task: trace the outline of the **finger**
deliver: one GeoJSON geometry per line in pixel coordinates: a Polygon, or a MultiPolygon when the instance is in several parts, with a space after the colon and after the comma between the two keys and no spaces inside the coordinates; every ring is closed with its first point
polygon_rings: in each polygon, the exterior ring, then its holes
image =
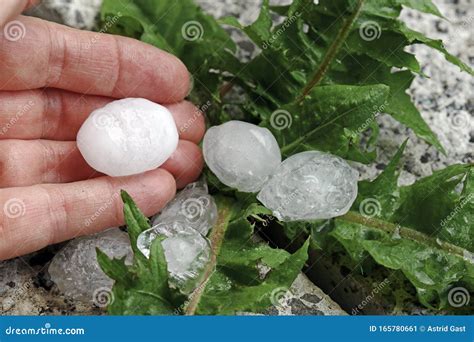
{"type": "MultiPolygon", "coordinates": [[[[103,175],[88,165],[77,148],[76,143],[45,140],[0,140],[0,188],[26,186],[48,183],[66,183],[99,177],[103,175]]],[[[202,168],[201,150],[194,144],[186,141],[181,141],[172,157],[172,161],[165,163],[162,167],[178,178],[179,184],[183,186],[197,178],[202,168]]]]}
{"type": "Polygon", "coordinates": [[[0,13],[0,27],[6,24],[20,14],[24,10],[39,2],[39,0],[2,0],[1,7],[2,5],[2,10],[0,13]]]}
{"type": "MultiPolygon", "coordinates": [[[[62,90],[52,89],[43,89],[41,90],[8,91],[0,92],[0,139],[41,139],[70,141],[75,140],[78,131],[84,121],[92,111],[101,107],[114,100],[107,97],[88,95],[82,95],[62,90]]],[[[202,139],[205,129],[205,123],[204,116],[200,110],[187,100],[174,104],[166,105],[174,117],[181,139],[187,140],[197,143],[202,139]]]]}
{"type": "Polygon", "coordinates": [[[181,140],[176,151],[173,154],[161,167],[169,171],[175,177],[178,189],[182,188],[186,185],[196,180],[200,175],[204,164],[201,149],[196,145],[187,141],[181,140]]]}
{"type": "Polygon", "coordinates": [[[53,185],[38,185],[29,187],[2,189],[0,192],[0,221],[0,261],[38,250],[50,244],[57,243],[77,236],[94,233],[103,229],[124,224],[123,207],[119,192],[122,188],[129,193],[145,215],[150,216],[158,212],[175,195],[175,180],[166,170],[158,169],[137,176],[121,177],[117,178],[101,177],[91,180],[67,184],[53,185]]]}
{"type": "Polygon", "coordinates": [[[81,93],[108,96],[115,98],[134,97],[143,97],[159,103],[173,103],[181,101],[188,93],[190,85],[188,71],[182,62],[174,56],[152,46],[130,38],[78,30],[36,18],[20,16],[19,19],[24,29],[21,39],[10,40],[4,35],[0,37],[0,90],[10,90],[33,89],[45,87],[59,88],[81,93]]]}

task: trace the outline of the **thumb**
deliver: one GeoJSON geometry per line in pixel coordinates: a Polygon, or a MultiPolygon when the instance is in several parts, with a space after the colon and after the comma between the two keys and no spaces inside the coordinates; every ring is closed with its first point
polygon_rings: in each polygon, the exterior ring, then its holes
{"type": "Polygon", "coordinates": [[[0,13],[0,27],[1,27],[20,14],[24,10],[34,5],[40,1],[38,0],[1,0],[2,4],[1,3],[2,10],[0,13]]]}

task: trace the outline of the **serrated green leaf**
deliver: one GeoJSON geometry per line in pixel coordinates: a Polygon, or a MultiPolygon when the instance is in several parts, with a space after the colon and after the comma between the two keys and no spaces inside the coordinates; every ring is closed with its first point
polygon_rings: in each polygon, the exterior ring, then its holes
{"type": "Polygon", "coordinates": [[[409,186],[397,187],[398,174],[397,170],[406,141],[384,171],[373,181],[360,182],[358,199],[349,213],[334,220],[334,229],[328,233],[341,244],[354,260],[361,263],[369,256],[378,264],[394,270],[401,270],[417,290],[420,301],[428,307],[444,308],[448,307],[447,296],[448,290],[460,282],[471,291],[474,287],[474,261],[472,257],[474,242],[472,214],[472,165],[454,165],[443,170],[434,172],[432,176],[426,177],[409,186]],[[463,189],[460,195],[457,188],[462,182],[463,189]]]}
{"type": "Polygon", "coordinates": [[[262,124],[271,130],[277,139],[284,155],[290,155],[297,152],[316,149],[333,153],[346,158],[366,163],[375,158],[375,153],[370,151],[362,151],[359,146],[361,133],[365,132],[383,107],[389,92],[389,88],[382,84],[377,85],[363,86],[328,85],[316,87],[304,103],[283,107],[282,115],[286,115],[292,126],[281,129],[276,123],[278,117],[270,115],[264,119],[262,124]]]}
{"type": "Polygon", "coordinates": [[[271,305],[270,298],[273,290],[281,288],[289,288],[302,268],[307,258],[307,243],[297,252],[292,255],[282,249],[274,249],[263,243],[254,241],[252,237],[254,228],[247,219],[247,215],[255,215],[269,212],[265,208],[255,205],[243,211],[237,210],[235,206],[229,208],[229,199],[218,198],[217,203],[221,217],[212,232],[210,238],[215,259],[215,266],[195,292],[191,295],[191,299],[186,310],[187,314],[234,314],[241,311],[249,310],[254,312],[263,310],[271,305]],[[268,274],[262,276],[262,266],[271,268],[268,274]],[[220,245],[216,244],[216,237],[220,237],[220,245]]]}

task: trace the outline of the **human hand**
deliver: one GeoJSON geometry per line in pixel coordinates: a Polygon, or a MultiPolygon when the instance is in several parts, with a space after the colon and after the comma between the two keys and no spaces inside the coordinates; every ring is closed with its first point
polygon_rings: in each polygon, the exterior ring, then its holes
{"type": "Polygon", "coordinates": [[[19,16],[14,22],[19,35],[11,36],[8,30],[0,29],[0,260],[22,255],[77,236],[93,233],[106,228],[123,224],[122,204],[119,194],[120,188],[129,192],[146,216],[157,212],[174,196],[176,189],[196,179],[199,175],[203,164],[201,152],[197,144],[203,136],[205,127],[202,114],[190,103],[183,100],[190,89],[188,69],[175,57],[151,46],[129,38],[76,30],[35,18],[19,16]],[[174,116],[180,135],[179,147],[169,160],[158,169],[138,175],[114,178],[101,175],[88,166],[77,149],[75,139],[80,126],[92,111],[115,99],[127,97],[142,97],[167,106],[174,116]]]}

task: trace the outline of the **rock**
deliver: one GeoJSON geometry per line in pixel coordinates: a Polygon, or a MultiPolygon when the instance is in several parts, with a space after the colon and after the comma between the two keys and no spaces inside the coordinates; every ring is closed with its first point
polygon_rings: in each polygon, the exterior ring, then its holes
{"type": "Polygon", "coordinates": [[[357,195],[358,172],[349,166],[342,158],[317,151],[309,151],[296,154],[283,161],[276,172],[264,186],[257,197],[266,207],[272,210],[274,215],[280,220],[284,221],[307,220],[325,219],[343,215],[349,210],[357,195]]]}
{"type": "MultiPolygon", "coordinates": [[[[272,306],[262,314],[266,315],[291,316],[296,315],[347,315],[347,313],[335,302],[320,289],[316,286],[301,272],[295,280],[289,289],[283,288],[276,288],[271,294],[272,306]]],[[[259,314],[243,312],[238,315],[257,315],[259,314]]]]}
{"type": "Polygon", "coordinates": [[[175,122],[170,112],[165,107],[145,99],[135,98],[129,98],[111,102],[105,106],[92,112],[80,129],[77,136],[77,145],[86,162],[95,169],[110,176],[124,176],[136,174],[155,169],[164,163],[176,149],[179,137],[175,122]]]}
{"type": "Polygon", "coordinates": [[[128,235],[117,228],[113,228],[94,235],[76,238],[70,242],[58,253],[55,256],[51,262],[48,269],[51,279],[65,295],[74,299],[86,302],[92,302],[97,306],[106,306],[111,299],[111,294],[110,290],[114,282],[104,274],[99,265],[96,258],[96,248],[100,249],[110,257],[120,258],[125,256],[128,263],[132,262],[132,252],[128,235]]]}
{"type": "Polygon", "coordinates": [[[203,150],[204,158],[208,166],[218,178],[224,184],[244,192],[255,192],[259,191],[281,162],[281,156],[279,147],[277,141],[269,130],[246,122],[238,121],[230,121],[221,125],[212,127],[206,132],[203,142],[203,150]]]}
{"type": "Polygon", "coordinates": [[[152,225],[154,226],[160,223],[166,222],[181,221],[185,222],[188,226],[196,230],[205,236],[214,225],[217,219],[217,207],[215,201],[208,193],[207,184],[203,181],[191,183],[187,186],[183,190],[179,192],[173,200],[169,202],[165,208],[157,215],[153,218],[152,225]]]}

